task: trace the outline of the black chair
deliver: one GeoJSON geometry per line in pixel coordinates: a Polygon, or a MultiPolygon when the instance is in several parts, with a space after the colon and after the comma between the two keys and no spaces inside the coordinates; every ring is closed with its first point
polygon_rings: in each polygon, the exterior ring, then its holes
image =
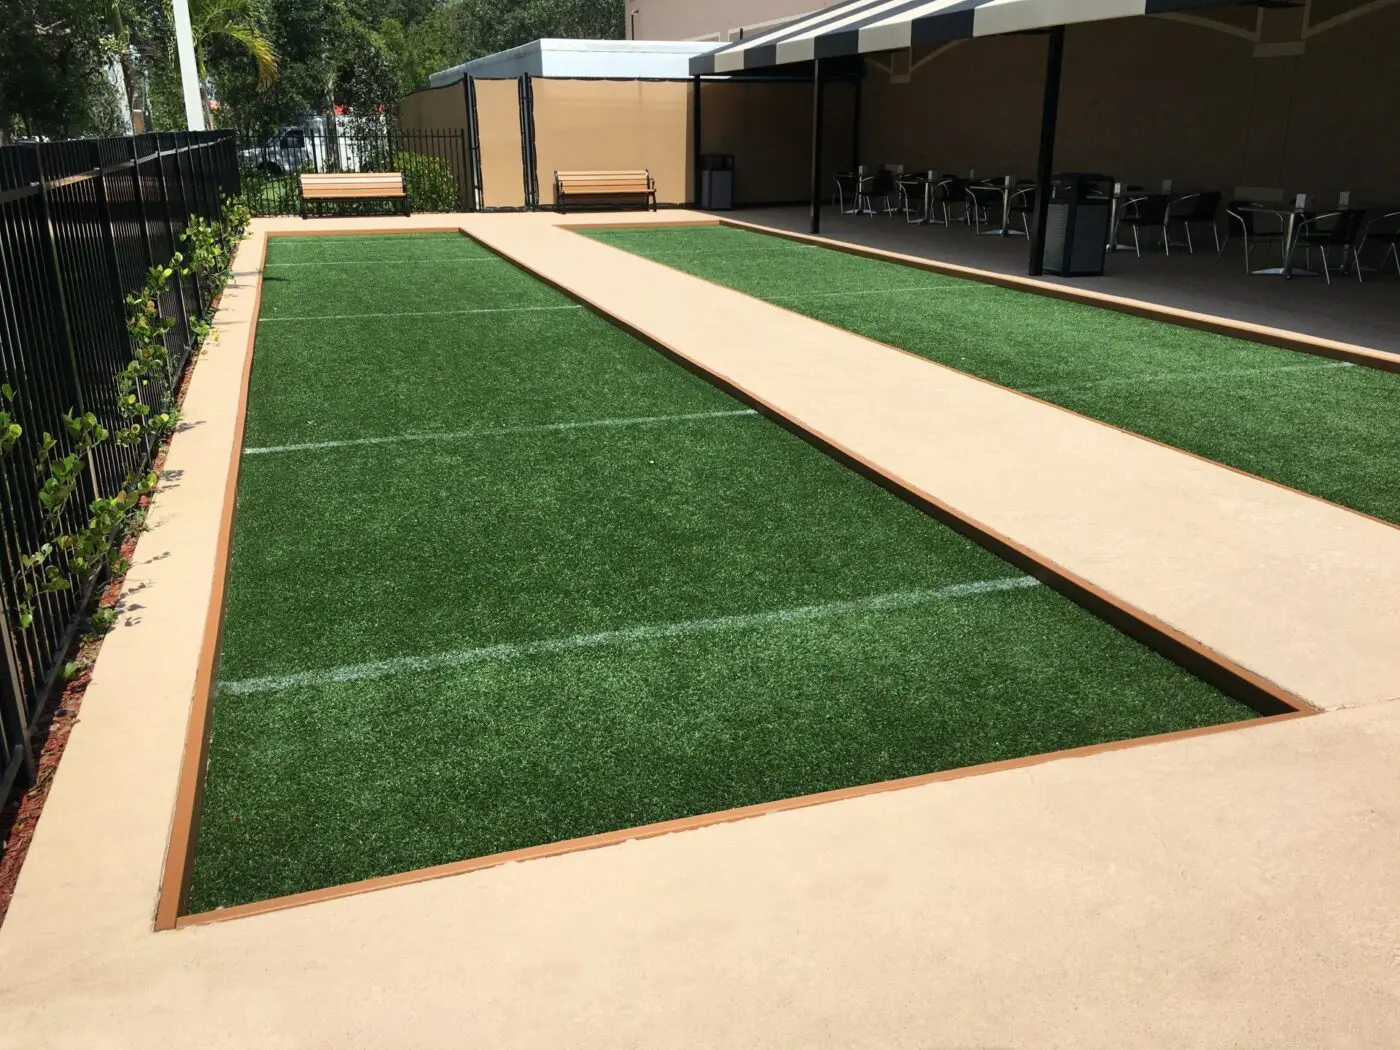
{"type": "MultiPolygon", "coordinates": [[[[1132,230],[1136,255],[1140,258],[1142,254],[1141,231],[1146,230],[1159,230],[1165,252],[1170,255],[1170,242],[1167,229],[1168,212],[1170,205],[1170,197],[1160,194],[1149,194],[1129,199],[1125,204],[1118,219],[1119,225],[1128,225],[1132,230]]],[[[1112,240],[1116,243],[1118,233],[1115,229],[1112,240]]]]}
{"type": "Polygon", "coordinates": [[[1029,217],[1035,212],[1036,188],[1034,184],[1020,186],[1013,190],[1008,199],[1008,216],[1019,216],[1024,233],[1029,239],[1029,217]]]}
{"type": "Polygon", "coordinates": [[[927,221],[928,217],[925,209],[927,198],[928,177],[923,174],[904,174],[896,177],[897,205],[898,209],[903,211],[908,224],[918,224],[927,221]]]}
{"type": "MultiPolygon", "coordinates": [[[[948,177],[937,181],[932,188],[930,211],[939,210],[942,214],[942,224],[949,227],[952,218],[951,209],[956,206],[967,207],[967,183],[958,177],[948,177]]],[[[939,221],[930,213],[928,221],[932,223],[939,221]]]]}
{"type": "Polygon", "coordinates": [[[855,173],[844,172],[835,174],[836,191],[833,195],[832,203],[837,206],[842,213],[850,213],[859,208],[859,195],[860,183],[859,178],[855,173]],[[847,208],[847,201],[851,201],[851,208],[847,208]]]}
{"type": "Polygon", "coordinates": [[[1374,217],[1366,226],[1355,253],[1359,256],[1368,244],[1375,243],[1385,246],[1385,251],[1378,263],[1377,270],[1383,271],[1388,260],[1394,258],[1396,271],[1400,276],[1400,211],[1396,211],[1374,217]]]}
{"type": "Polygon", "coordinates": [[[881,201],[883,209],[887,215],[893,215],[896,209],[893,200],[895,192],[895,173],[887,168],[882,168],[874,174],[865,193],[865,202],[868,212],[872,217],[875,213],[874,203],[877,199],[881,201]]]}
{"type": "Polygon", "coordinates": [[[990,181],[962,182],[965,192],[964,219],[967,224],[973,226],[980,232],[982,225],[992,226],[1000,216],[994,216],[994,208],[999,212],[1001,201],[1001,185],[990,181]]]}
{"type": "Polygon", "coordinates": [[[1295,244],[1305,248],[1305,258],[1310,268],[1312,249],[1317,248],[1321,257],[1326,282],[1330,286],[1331,280],[1328,252],[1340,248],[1339,272],[1345,272],[1349,256],[1358,282],[1362,279],[1361,270],[1356,256],[1366,212],[1359,209],[1347,209],[1309,217],[1300,221],[1295,244]]]}
{"type": "Polygon", "coordinates": [[[1280,216],[1278,229],[1260,229],[1256,223],[1257,213],[1243,209],[1252,202],[1242,200],[1231,201],[1227,209],[1227,233],[1219,248],[1219,257],[1223,258],[1224,249],[1228,246],[1231,229],[1238,226],[1244,245],[1245,269],[1246,273],[1252,273],[1251,256],[1251,248],[1260,243],[1273,243],[1282,246],[1285,238],[1285,230],[1280,216]]]}
{"type": "Polygon", "coordinates": [[[1186,244],[1189,253],[1194,254],[1194,246],[1191,229],[1193,225],[1208,225],[1214,237],[1217,254],[1221,248],[1220,234],[1216,219],[1222,195],[1219,191],[1187,194],[1174,200],[1169,207],[1167,219],[1169,237],[1171,224],[1179,223],[1183,227],[1186,237],[1186,244]]]}

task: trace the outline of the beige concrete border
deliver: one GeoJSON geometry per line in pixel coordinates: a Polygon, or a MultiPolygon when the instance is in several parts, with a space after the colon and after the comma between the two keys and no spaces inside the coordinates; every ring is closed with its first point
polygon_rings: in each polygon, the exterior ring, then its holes
{"type": "MultiPolygon", "coordinates": [[[[256,246],[256,288],[242,374],[230,467],[220,522],[215,578],[210,601],[156,921],[157,931],[236,919],[382,889],[472,872],[508,863],[549,857],[882,792],[1139,745],[1162,742],[1316,713],[1314,709],[1290,693],[1060,567],[858,456],[824,434],[803,430],[773,407],[711,372],[700,370],[706,378],[762,409],[771,419],[802,433],[823,450],[906,497],[926,511],[1045,582],[1085,608],[1260,712],[1261,719],[1100,744],[730,809],[404,872],[194,915],[185,912],[195,852],[212,711],[245,418],[267,237],[317,235],[313,229],[268,230],[256,246]]],[[[676,361],[688,363],[682,354],[586,300],[579,300],[625,331],[676,361]]],[[[331,229],[328,234],[373,234],[402,232],[401,227],[370,225],[356,229],[331,229]]],[[[591,226],[659,226],[655,217],[651,221],[572,224],[591,226]]],[[[464,227],[415,230],[462,233],[495,252],[464,227]]],[[[521,266],[530,275],[573,296],[544,273],[521,266]]]]}

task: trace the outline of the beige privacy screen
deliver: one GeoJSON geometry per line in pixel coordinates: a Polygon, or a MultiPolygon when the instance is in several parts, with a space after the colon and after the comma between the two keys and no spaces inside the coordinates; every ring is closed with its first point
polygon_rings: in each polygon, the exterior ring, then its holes
{"type": "Polygon", "coordinates": [[[501,80],[474,80],[481,174],[481,190],[485,207],[522,207],[525,203],[518,81],[514,79],[501,80]]]}
{"type": "MultiPolygon", "coordinates": [[[[554,171],[649,169],[655,180],[658,203],[683,204],[690,201],[690,86],[689,82],[559,80],[533,79],[535,143],[540,206],[554,205],[554,171]]],[[[484,180],[490,193],[490,177],[484,180]]]]}

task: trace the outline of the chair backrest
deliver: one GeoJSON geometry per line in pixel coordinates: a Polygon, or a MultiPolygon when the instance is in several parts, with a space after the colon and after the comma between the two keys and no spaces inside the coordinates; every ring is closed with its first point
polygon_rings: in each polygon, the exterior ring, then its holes
{"type": "Polygon", "coordinates": [[[1332,246],[1352,244],[1359,236],[1367,214],[1364,209],[1349,209],[1318,216],[1309,222],[1320,225],[1330,219],[1331,225],[1318,231],[1321,236],[1325,237],[1325,243],[1332,246]]]}
{"type": "Polygon", "coordinates": [[[855,192],[858,177],[854,173],[844,172],[835,174],[835,180],[840,191],[844,193],[851,193],[855,192]]]}
{"type": "Polygon", "coordinates": [[[894,187],[894,173],[887,169],[882,169],[875,173],[871,190],[872,195],[888,194],[894,187]]]}
{"type": "Polygon", "coordinates": [[[1156,226],[1165,222],[1171,198],[1160,194],[1150,194],[1132,199],[1129,203],[1129,217],[1147,226],[1156,226]]]}
{"type": "Polygon", "coordinates": [[[1219,209],[1222,194],[1217,190],[1189,195],[1174,202],[1172,206],[1172,214],[1174,218],[1188,222],[1213,222],[1219,209]]]}

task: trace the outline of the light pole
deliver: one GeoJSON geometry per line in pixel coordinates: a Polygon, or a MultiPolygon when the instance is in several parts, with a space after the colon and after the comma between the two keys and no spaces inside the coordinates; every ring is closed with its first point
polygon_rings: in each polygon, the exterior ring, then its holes
{"type": "Polygon", "coordinates": [[[206,127],[200,90],[198,70],[195,54],[188,0],[172,0],[177,49],[186,115],[187,128],[191,131],[204,131],[206,127]]]}

